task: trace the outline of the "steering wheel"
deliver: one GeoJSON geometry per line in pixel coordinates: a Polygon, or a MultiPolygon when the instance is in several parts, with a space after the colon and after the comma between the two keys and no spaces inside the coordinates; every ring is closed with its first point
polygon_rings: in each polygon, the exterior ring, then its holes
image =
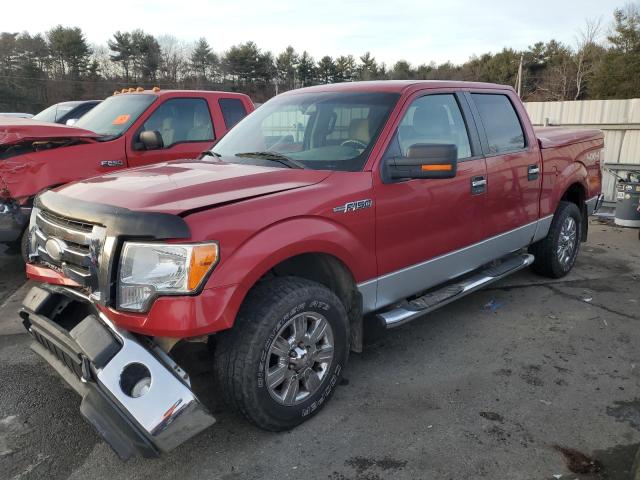
{"type": "Polygon", "coordinates": [[[355,145],[355,148],[365,149],[369,146],[367,144],[359,140],[352,139],[348,139],[344,141],[339,145],[342,146],[355,145]]]}

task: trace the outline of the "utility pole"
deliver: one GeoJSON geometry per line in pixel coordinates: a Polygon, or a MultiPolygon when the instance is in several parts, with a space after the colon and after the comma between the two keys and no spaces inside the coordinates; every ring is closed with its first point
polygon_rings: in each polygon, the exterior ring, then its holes
{"type": "Polygon", "coordinates": [[[523,54],[521,54],[516,82],[516,88],[518,96],[521,97],[522,78],[523,62],[523,54]]]}

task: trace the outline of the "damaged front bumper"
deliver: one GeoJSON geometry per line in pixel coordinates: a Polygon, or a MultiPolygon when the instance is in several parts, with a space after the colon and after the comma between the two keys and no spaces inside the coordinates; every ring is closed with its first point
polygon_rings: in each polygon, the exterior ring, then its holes
{"type": "Polygon", "coordinates": [[[76,291],[65,287],[44,285],[33,287],[25,298],[20,314],[25,327],[34,338],[32,349],[44,359],[82,396],[80,412],[123,460],[137,454],[147,457],[154,457],[171,450],[214,423],[214,419],[191,390],[187,374],[153,342],[135,336],[116,327],[92,305],[89,299],[76,291]]]}
{"type": "Polygon", "coordinates": [[[30,216],[30,208],[21,207],[14,200],[0,199],[0,243],[9,243],[19,240],[26,227],[30,216]]]}

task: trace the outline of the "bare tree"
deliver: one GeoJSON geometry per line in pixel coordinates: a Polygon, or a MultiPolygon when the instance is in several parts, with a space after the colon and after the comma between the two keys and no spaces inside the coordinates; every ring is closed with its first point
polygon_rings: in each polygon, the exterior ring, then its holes
{"type": "Polygon", "coordinates": [[[579,30],[576,40],[576,53],[574,57],[574,62],[576,67],[575,80],[575,93],[574,100],[578,100],[584,92],[586,82],[593,74],[598,66],[598,61],[603,49],[599,43],[602,32],[602,18],[595,19],[587,19],[583,28],[579,30]]]}
{"type": "Polygon", "coordinates": [[[158,42],[161,48],[160,65],[160,69],[163,81],[169,83],[175,88],[184,77],[188,67],[187,60],[190,53],[190,48],[182,41],[171,35],[163,35],[158,37],[158,42]]]}

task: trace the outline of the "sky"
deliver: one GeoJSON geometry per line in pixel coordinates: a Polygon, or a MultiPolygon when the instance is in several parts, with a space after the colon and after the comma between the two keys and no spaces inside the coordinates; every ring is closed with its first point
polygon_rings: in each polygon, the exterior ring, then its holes
{"type": "Polygon", "coordinates": [[[553,38],[569,44],[575,43],[576,35],[587,19],[601,18],[606,31],[611,23],[613,10],[624,5],[627,0],[510,0],[399,0],[325,0],[313,1],[273,0],[269,2],[257,0],[218,1],[208,0],[127,0],[123,2],[60,0],[29,0],[25,3],[14,0],[3,0],[0,31],[37,33],[46,31],[58,24],[81,27],[90,43],[104,45],[116,30],[127,31],[139,28],[156,36],[171,35],[185,42],[192,42],[204,36],[216,52],[222,52],[232,45],[252,40],[263,50],[270,50],[276,55],[290,45],[300,52],[306,50],[317,59],[325,55],[335,56],[351,54],[357,57],[368,51],[379,61],[391,65],[402,58],[415,66],[432,61],[462,63],[473,55],[500,51],[504,47],[521,49],[540,41],[546,41],[553,38]]]}

